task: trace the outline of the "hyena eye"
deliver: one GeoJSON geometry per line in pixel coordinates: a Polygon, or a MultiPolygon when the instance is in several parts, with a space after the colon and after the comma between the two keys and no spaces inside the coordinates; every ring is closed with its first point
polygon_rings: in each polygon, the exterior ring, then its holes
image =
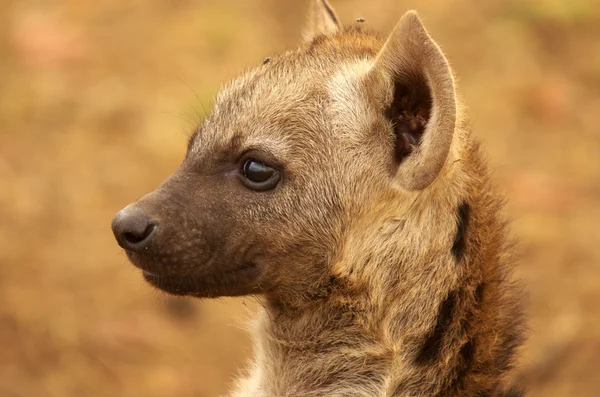
{"type": "Polygon", "coordinates": [[[244,163],[242,169],[244,185],[254,190],[263,191],[273,189],[279,181],[279,172],[275,169],[255,159],[247,159],[244,163]]]}

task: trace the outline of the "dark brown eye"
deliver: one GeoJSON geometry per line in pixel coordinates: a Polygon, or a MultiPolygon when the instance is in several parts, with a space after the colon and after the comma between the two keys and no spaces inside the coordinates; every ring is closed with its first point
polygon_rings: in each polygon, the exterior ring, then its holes
{"type": "Polygon", "coordinates": [[[279,174],[277,170],[255,159],[249,159],[244,162],[242,169],[246,185],[255,190],[268,190],[274,188],[277,184],[279,180],[279,174]]]}

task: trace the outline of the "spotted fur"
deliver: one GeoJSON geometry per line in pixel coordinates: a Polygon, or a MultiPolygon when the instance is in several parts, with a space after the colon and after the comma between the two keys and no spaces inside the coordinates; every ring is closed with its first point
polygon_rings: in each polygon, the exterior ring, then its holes
{"type": "Polygon", "coordinates": [[[219,90],[214,109],[190,141],[187,155],[180,168],[157,189],[125,209],[155,220],[151,244],[127,252],[151,284],[170,293],[203,297],[259,294],[264,304],[252,326],[256,350],[247,374],[236,384],[233,397],[460,397],[513,397],[521,394],[504,384],[523,336],[519,292],[511,278],[512,259],[506,224],[501,215],[502,202],[489,182],[489,173],[479,145],[470,134],[448,61],[413,12],[406,13],[386,41],[366,30],[364,22],[343,28],[326,0],[315,0],[306,40],[296,48],[266,59],[219,90]],[[248,153],[280,172],[281,179],[274,189],[258,192],[246,187],[241,169],[248,153]]]}
{"type": "MultiPolygon", "coordinates": [[[[267,301],[265,312],[255,322],[256,356],[249,378],[240,382],[235,396],[366,396],[504,397],[521,395],[515,387],[507,392],[503,381],[513,365],[515,350],[523,339],[518,287],[510,280],[511,256],[505,223],[500,214],[502,201],[494,192],[481,150],[466,128],[467,120],[459,105],[459,115],[450,153],[440,176],[425,190],[404,193],[401,201],[393,196],[375,203],[369,215],[350,226],[347,240],[329,267],[336,283],[321,287],[328,289],[313,300],[284,304],[267,301]]],[[[305,47],[301,59],[317,55],[338,63],[337,71],[325,79],[330,98],[327,124],[339,135],[352,139],[365,129],[377,128],[378,120],[373,119],[369,103],[361,102],[362,93],[356,83],[368,74],[381,45],[376,37],[355,26],[332,35],[318,36],[305,47]]]]}

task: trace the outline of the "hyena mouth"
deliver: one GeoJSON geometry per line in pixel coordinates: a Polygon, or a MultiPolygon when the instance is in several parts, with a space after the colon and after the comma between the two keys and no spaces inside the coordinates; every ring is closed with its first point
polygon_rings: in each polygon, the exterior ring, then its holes
{"type": "Polygon", "coordinates": [[[246,263],[235,268],[222,271],[217,271],[201,275],[161,275],[152,273],[147,271],[143,271],[143,276],[147,282],[159,289],[174,295],[188,295],[200,297],[235,296],[248,294],[258,292],[258,285],[257,281],[260,276],[260,270],[258,265],[254,263],[246,263]]]}

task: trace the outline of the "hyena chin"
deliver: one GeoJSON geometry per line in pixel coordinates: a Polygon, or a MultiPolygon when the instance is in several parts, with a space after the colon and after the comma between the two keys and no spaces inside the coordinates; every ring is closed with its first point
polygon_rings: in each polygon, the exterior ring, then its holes
{"type": "Polygon", "coordinates": [[[406,12],[385,42],[363,29],[363,20],[342,28],[334,11],[325,0],[316,0],[304,42],[297,48],[266,59],[219,91],[214,108],[190,140],[186,156],[180,167],[156,189],[120,211],[111,223],[117,241],[150,284],[171,294],[211,297],[257,294],[265,301],[255,323],[255,356],[248,377],[238,382],[233,396],[415,396],[519,396],[521,392],[505,386],[523,330],[518,290],[511,280],[510,243],[501,213],[501,201],[490,186],[486,164],[468,130],[463,110],[455,93],[455,80],[445,56],[427,33],[415,11],[406,12]]]}

